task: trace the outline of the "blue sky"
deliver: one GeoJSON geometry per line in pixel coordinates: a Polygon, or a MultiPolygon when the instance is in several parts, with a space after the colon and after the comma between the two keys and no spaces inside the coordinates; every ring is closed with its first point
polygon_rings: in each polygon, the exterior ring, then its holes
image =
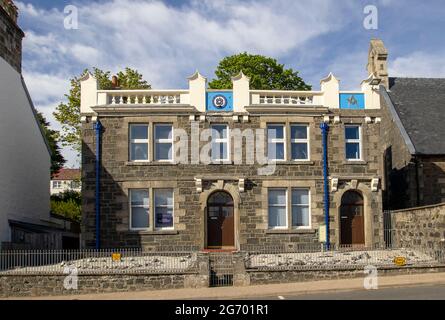
{"type": "MultiPolygon", "coordinates": [[[[161,1],[137,0],[64,1],[40,0],[22,0],[16,2],[20,10],[19,24],[25,32],[23,72],[35,104],[47,117],[55,128],[60,129],[51,114],[69,88],[69,78],[82,72],[85,68],[96,66],[114,73],[127,66],[138,69],[154,88],[183,88],[187,86],[186,78],[197,69],[209,79],[213,78],[215,66],[222,57],[244,51],[271,56],[287,66],[299,71],[301,76],[317,90],[321,79],[332,71],[341,81],[341,89],[346,90],[356,89],[366,76],[366,66],[369,41],[372,37],[382,38],[389,51],[389,76],[445,77],[445,3],[440,0],[425,1],[371,0],[250,0],[244,1],[222,0],[161,1]],[[66,5],[74,5],[78,8],[79,30],[65,30],[63,23],[65,16],[63,10],[66,5]],[[378,11],[378,30],[368,30],[363,27],[365,5],[375,5],[378,11]]],[[[63,149],[70,166],[78,164],[74,151],[63,149]]]]}

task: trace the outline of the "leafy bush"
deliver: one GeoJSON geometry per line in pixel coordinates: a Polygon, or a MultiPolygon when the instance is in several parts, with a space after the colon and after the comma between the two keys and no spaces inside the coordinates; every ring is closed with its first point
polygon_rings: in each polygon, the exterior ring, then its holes
{"type": "Polygon", "coordinates": [[[78,221],[82,220],[81,219],[81,196],[79,192],[73,191],[66,191],[56,195],[51,195],[51,213],[58,215],[78,221]]]}

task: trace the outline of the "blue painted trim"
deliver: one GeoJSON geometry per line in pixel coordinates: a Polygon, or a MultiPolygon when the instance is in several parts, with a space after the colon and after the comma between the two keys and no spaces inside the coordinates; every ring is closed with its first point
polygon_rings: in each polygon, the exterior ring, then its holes
{"type": "Polygon", "coordinates": [[[327,144],[327,137],[329,129],[329,125],[324,122],[320,124],[320,128],[322,132],[323,159],[323,170],[324,192],[324,211],[325,217],[326,237],[325,241],[326,249],[330,249],[329,221],[329,194],[328,171],[328,162],[327,151],[328,153],[327,144]]]}
{"type": "Polygon", "coordinates": [[[363,93],[341,93],[339,94],[340,104],[340,109],[365,109],[365,98],[363,93]]]}
{"type": "Polygon", "coordinates": [[[95,196],[95,210],[96,236],[96,240],[95,245],[96,249],[100,249],[100,172],[101,166],[100,168],[101,154],[101,135],[102,127],[101,123],[98,119],[93,126],[93,127],[96,132],[96,148],[95,171],[96,175],[95,196]]]}
{"type": "Polygon", "coordinates": [[[209,91],[211,92],[206,92],[206,109],[207,111],[218,112],[232,112],[233,110],[233,92],[231,91],[209,91]],[[222,97],[225,101],[224,105],[218,107],[214,105],[213,100],[215,98],[219,96],[222,97]]]}

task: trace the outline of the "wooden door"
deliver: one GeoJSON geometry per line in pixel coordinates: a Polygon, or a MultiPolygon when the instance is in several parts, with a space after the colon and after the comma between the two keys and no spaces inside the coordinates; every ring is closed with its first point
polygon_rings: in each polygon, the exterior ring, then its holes
{"type": "Polygon", "coordinates": [[[342,203],[340,209],[340,226],[341,244],[350,245],[361,244],[365,244],[364,237],[364,216],[363,199],[359,193],[353,191],[349,191],[344,194],[342,199],[342,203]]]}
{"type": "Polygon", "coordinates": [[[234,238],[234,212],[233,201],[230,195],[225,192],[216,192],[209,197],[207,208],[207,247],[210,248],[234,247],[235,243],[234,238]]]}

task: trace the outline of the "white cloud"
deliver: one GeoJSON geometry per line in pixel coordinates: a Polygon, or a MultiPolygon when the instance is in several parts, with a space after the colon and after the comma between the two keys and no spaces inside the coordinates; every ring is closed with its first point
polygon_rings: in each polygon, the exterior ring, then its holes
{"type": "Polygon", "coordinates": [[[389,63],[389,76],[408,77],[445,77],[445,53],[429,53],[418,51],[407,55],[398,57],[389,63]]]}
{"type": "Polygon", "coordinates": [[[361,13],[360,6],[351,1],[341,2],[330,0],[278,0],[273,2],[266,0],[230,1],[193,0],[179,6],[171,6],[159,1],[125,0],[111,0],[78,4],[79,30],[66,30],[63,26],[64,12],[56,9],[45,10],[17,0],[21,18],[27,22],[26,35],[24,42],[24,75],[37,106],[42,106],[54,127],[56,123],[49,110],[57,105],[68,91],[70,78],[81,73],[84,68],[96,66],[105,70],[116,72],[127,66],[138,69],[154,88],[181,88],[187,86],[186,77],[198,69],[211,80],[213,76],[213,69],[222,57],[244,51],[272,56],[279,59],[301,51],[315,38],[339,29],[347,23],[347,13],[351,6],[356,6],[354,10],[361,13]]]}
{"type": "Polygon", "coordinates": [[[44,105],[56,101],[63,101],[63,95],[68,92],[69,88],[69,80],[67,77],[63,76],[24,71],[23,76],[34,102],[39,105],[44,105]]]}

